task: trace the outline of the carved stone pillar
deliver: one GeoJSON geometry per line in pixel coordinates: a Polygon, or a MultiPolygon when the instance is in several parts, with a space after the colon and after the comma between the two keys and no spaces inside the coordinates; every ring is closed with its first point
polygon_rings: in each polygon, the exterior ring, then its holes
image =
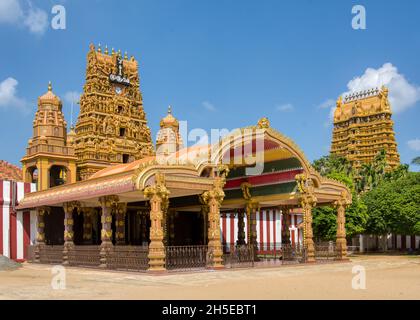
{"type": "Polygon", "coordinates": [[[248,244],[252,246],[253,250],[254,260],[258,262],[258,257],[257,252],[258,254],[257,232],[256,219],[256,214],[259,206],[257,202],[249,201],[247,205],[248,228],[248,244]]]}
{"type": "Polygon", "coordinates": [[[37,209],[36,213],[37,217],[37,231],[36,244],[34,254],[34,258],[35,262],[40,262],[40,253],[41,249],[45,244],[45,235],[44,231],[45,225],[45,215],[47,212],[46,208],[42,207],[37,209]]]}
{"type": "Polygon", "coordinates": [[[345,209],[349,204],[349,200],[342,198],[334,203],[334,207],[336,208],[337,212],[337,225],[336,240],[337,260],[347,260],[347,244],[346,240],[345,217],[345,209]]]}
{"type": "Polygon", "coordinates": [[[290,240],[290,231],[289,229],[291,221],[290,208],[286,206],[282,208],[282,244],[284,245],[288,245],[291,243],[290,240]]]}
{"type": "Polygon", "coordinates": [[[244,217],[245,215],[243,210],[241,209],[239,210],[238,211],[238,226],[237,245],[243,245],[246,243],[245,238],[245,226],[244,217]]]}
{"type": "Polygon", "coordinates": [[[312,209],[316,204],[316,197],[311,194],[303,194],[300,199],[301,204],[303,211],[303,217],[304,221],[303,226],[304,226],[303,233],[303,239],[304,245],[307,251],[307,262],[315,262],[315,248],[313,239],[312,218],[312,209]]]}
{"type": "Polygon", "coordinates": [[[84,244],[91,244],[92,242],[92,217],[94,212],[94,208],[83,208],[83,240],[84,244]]]}
{"type": "Polygon", "coordinates": [[[151,241],[149,245],[149,271],[162,271],[166,270],[165,265],[165,247],[163,242],[164,234],[162,222],[164,215],[164,213],[167,209],[169,201],[169,192],[165,185],[164,175],[159,173],[160,174],[156,174],[156,185],[146,187],[143,194],[149,199],[151,208],[150,213],[150,218],[151,222],[150,229],[150,239],[151,241]]]}
{"type": "Polygon", "coordinates": [[[119,245],[125,245],[125,220],[127,205],[126,203],[118,203],[118,204],[115,210],[116,218],[116,235],[115,233],[116,239],[116,244],[119,245]]]}
{"type": "Polygon", "coordinates": [[[100,262],[101,262],[100,267],[105,268],[107,267],[107,258],[112,247],[112,209],[115,208],[118,202],[118,196],[105,196],[107,197],[102,197],[98,200],[101,204],[102,211],[101,218],[102,230],[101,228],[100,262]]]}
{"type": "Polygon", "coordinates": [[[224,178],[220,177],[215,177],[214,185],[212,189],[203,193],[201,197],[203,203],[205,203],[208,207],[208,245],[209,259],[208,263],[209,267],[214,268],[223,268],[223,254],[220,231],[220,206],[225,196],[223,188],[225,182],[224,178]]]}
{"type": "Polygon", "coordinates": [[[72,202],[64,203],[63,207],[64,211],[64,238],[63,261],[63,265],[65,265],[69,264],[69,259],[68,254],[69,256],[69,251],[73,249],[74,245],[74,241],[73,243],[74,238],[73,225],[74,225],[73,214],[74,209],[76,209],[81,206],[76,202],[72,202]]]}

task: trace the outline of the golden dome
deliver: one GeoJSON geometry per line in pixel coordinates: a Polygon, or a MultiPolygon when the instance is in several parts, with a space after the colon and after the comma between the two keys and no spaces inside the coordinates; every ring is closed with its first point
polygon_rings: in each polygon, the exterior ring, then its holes
{"type": "Polygon", "coordinates": [[[171,106],[168,107],[168,112],[167,116],[160,120],[160,126],[161,128],[174,127],[178,127],[179,125],[179,123],[177,119],[172,115],[171,106]]]}
{"type": "Polygon", "coordinates": [[[39,104],[48,104],[61,105],[61,101],[58,96],[55,95],[52,91],[52,85],[50,81],[48,85],[48,90],[45,94],[40,97],[39,98],[39,104]]]}

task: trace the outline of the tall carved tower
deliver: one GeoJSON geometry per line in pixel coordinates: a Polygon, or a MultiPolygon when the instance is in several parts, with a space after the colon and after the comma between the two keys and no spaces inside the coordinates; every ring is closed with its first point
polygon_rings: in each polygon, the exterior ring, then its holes
{"type": "Polygon", "coordinates": [[[33,121],[33,137],[29,140],[25,155],[21,160],[23,167],[23,177],[25,182],[37,182],[37,190],[44,190],[62,184],[76,181],[76,158],[73,147],[68,144],[67,133],[67,125],[62,112],[62,102],[52,91],[52,87],[50,82],[47,93],[38,98],[38,108],[33,121]]]}
{"type": "Polygon", "coordinates": [[[120,51],[109,53],[107,47],[103,53],[100,46],[96,49],[91,44],[87,59],[86,80],[83,93],[80,100],[80,112],[75,130],[76,134],[74,141],[75,151],[77,157],[78,179],[84,180],[99,170],[110,165],[130,162],[154,154],[150,131],[143,108],[142,98],[139,87],[138,63],[132,56],[129,60],[126,55],[122,56],[120,51]]]}
{"type": "Polygon", "coordinates": [[[333,154],[345,157],[350,161],[355,169],[360,168],[363,163],[371,163],[375,157],[382,149],[386,151],[386,158],[389,171],[400,164],[400,160],[397,148],[393,126],[391,107],[388,98],[388,89],[383,86],[380,90],[377,88],[353,93],[345,97],[344,101],[339,96],[334,114],[334,125],[332,139],[331,154],[333,154]]]}
{"type": "Polygon", "coordinates": [[[172,115],[172,111],[169,105],[167,116],[161,119],[160,124],[160,129],[157,135],[156,146],[156,155],[159,161],[163,160],[167,157],[183,148],[183,142],[179,132],[179,123],[177,119],[172,115]]]}

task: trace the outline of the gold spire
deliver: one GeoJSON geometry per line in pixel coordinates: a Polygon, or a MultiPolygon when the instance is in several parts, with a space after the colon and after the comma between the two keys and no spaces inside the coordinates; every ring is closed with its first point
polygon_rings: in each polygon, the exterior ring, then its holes
{"type": "Polygon", "coordinates": [[[100,53],[102,52],[101,45],[99,42],[97,51],[100,53]]]}
{"type": "Polygon", "coordinates": [[[108,47],[106,44],[104,53],[108,55],[109,51],[108,53],[108,47]]]}
{"type": "Polygon", "coordinates": [[[171,109],[171,105],[169,105],[168,108],[168,114],[171,114],[172,113],[171,109]]]}
{"type": "Polygon", "coordinates": [[[124,59],[127,60],[128,60],[127,50],[126,52],[125,50],[124,59]]]}
{"type": "Polygon", "coordinates": [[[177,127],[179,126],[179,122],[178,121],[172,114],[172,107],[169,105],[168,107],[167,116],[161,119],[160,124],[161,128],[166,127],[177,127]]]}
{"type": "Polygon", "coordinates": [[[51,81],[49,81],[48,86],[48,91],[51,92],[52,90],[52,85],[51,81]]]}

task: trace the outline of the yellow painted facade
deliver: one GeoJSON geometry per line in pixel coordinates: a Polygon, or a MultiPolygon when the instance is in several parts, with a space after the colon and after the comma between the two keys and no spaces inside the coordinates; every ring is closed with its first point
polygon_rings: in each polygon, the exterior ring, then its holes
{"type": "Polygon", "coordinates": [[[353,93],[344,98],[340,97],[337,101],[334,116],[334,124],[332,137],[331,154],[346,157],[352,164],[355,169],[359,169],[363,163],[371,163],[375,157],[382,149],[386,151],[386,158],[388,166],[388,170],[397,167],[400,163],[400,159],[397,147],[393,125],[391,107],[388,98],[388,90],[385,86],[380,89],[374,89],[353,93]]]}

